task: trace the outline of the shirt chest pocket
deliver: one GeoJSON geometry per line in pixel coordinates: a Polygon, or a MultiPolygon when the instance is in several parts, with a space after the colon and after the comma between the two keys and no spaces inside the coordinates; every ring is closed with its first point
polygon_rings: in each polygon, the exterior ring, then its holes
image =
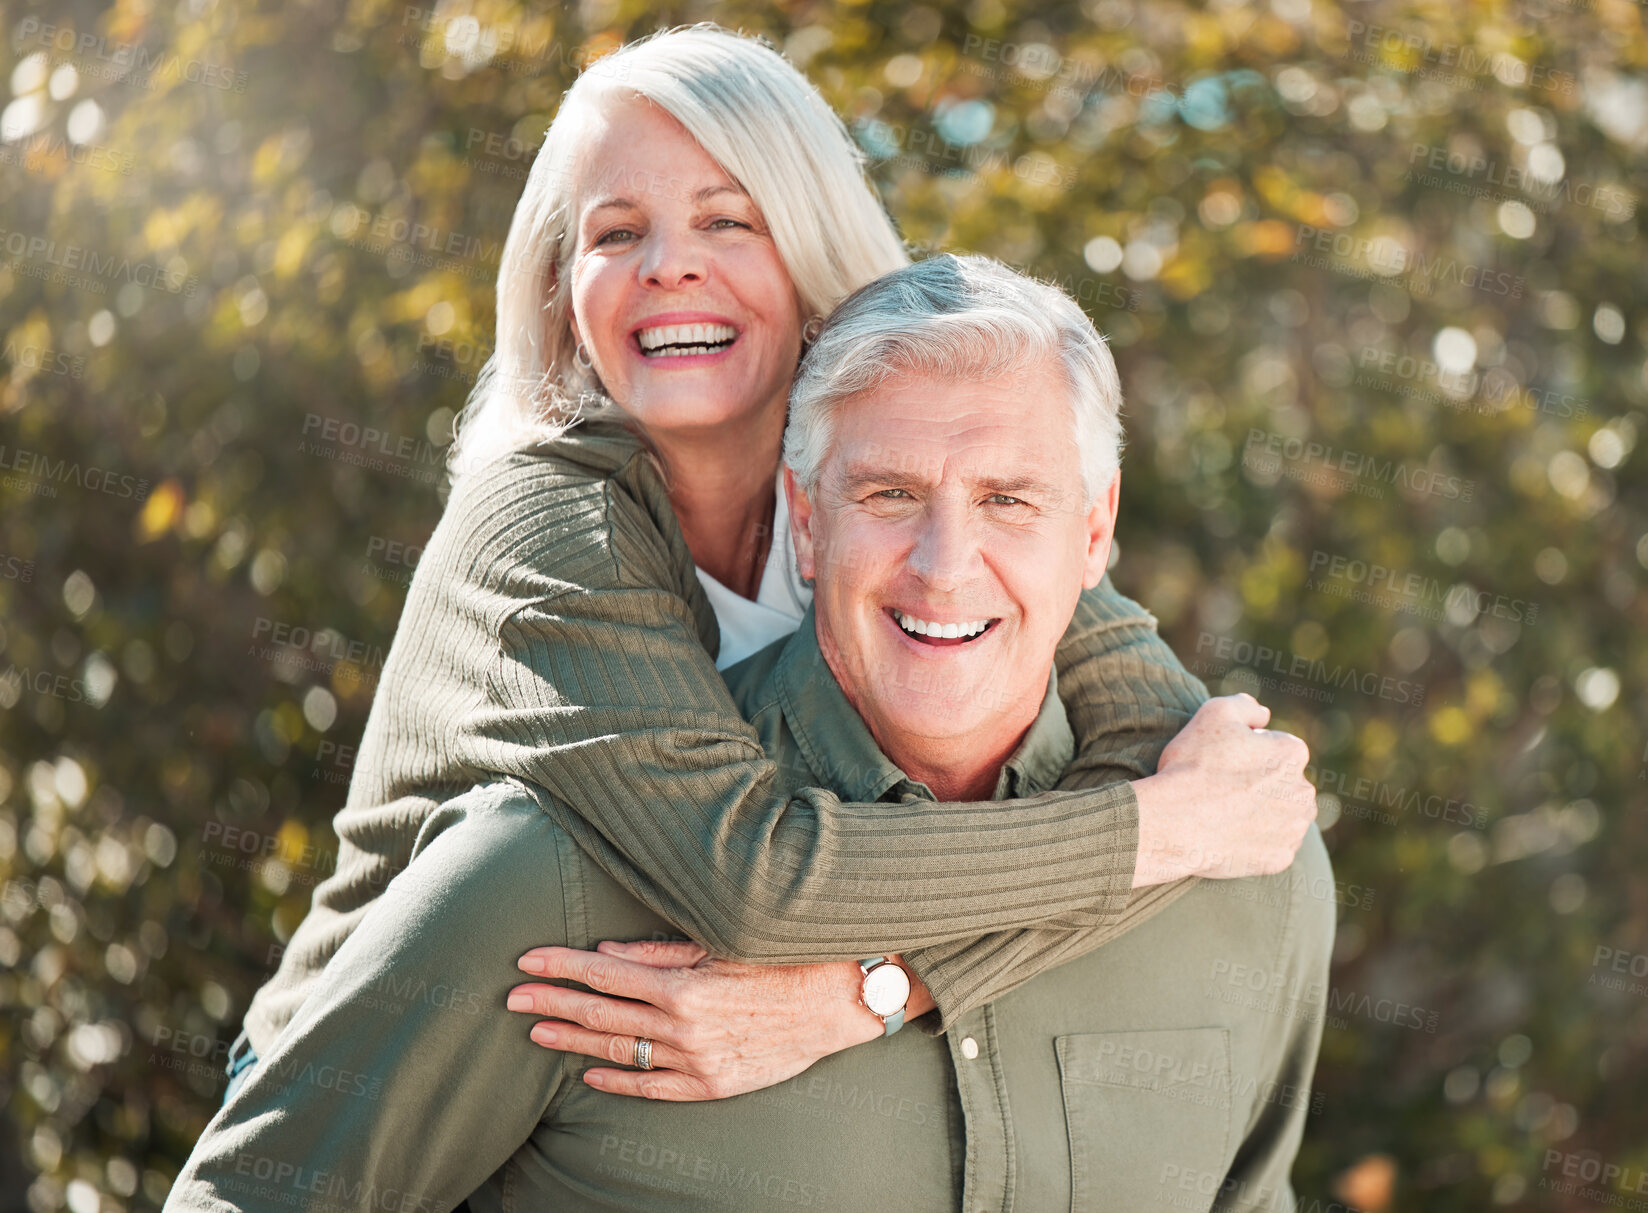
{"type": "Polygon", "coordinates": [[[1129,1213],[1149,1209],[1206,1213],[1217,1196],[1233,1153],[1229,1130],[1232,1118],[1230,1055],[1227,1029],[1209,1027],[1130,1031],[1060,1036],[1055,1039],[1068,1132],[1072,1175],[1072,1213],[1129,1213]]]}

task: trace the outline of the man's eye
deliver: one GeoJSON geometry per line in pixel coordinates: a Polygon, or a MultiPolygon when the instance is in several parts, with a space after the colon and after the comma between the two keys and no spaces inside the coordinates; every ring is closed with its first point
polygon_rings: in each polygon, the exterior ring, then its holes
{"type": "Polygon", "coordinates": [[[1026,503],[1019,499],[1003,494],[992,494],[989,500],[991,504],[1002,505],[1021,505],[1026,503]]]}
{"type": "Polygon", "coordinates": [[[907,498],[908,494],[905,490],[899,489],[887,489],[876,492],[873,496],[884,499],[896,499],[907,498]]]}

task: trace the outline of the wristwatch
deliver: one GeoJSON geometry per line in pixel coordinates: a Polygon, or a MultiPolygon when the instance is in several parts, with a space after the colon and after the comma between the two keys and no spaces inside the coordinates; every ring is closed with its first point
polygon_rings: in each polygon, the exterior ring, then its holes
{"type": "Polygon", "coordinates": [[[909,977],[902,967],[884,955],[860,960],[859,965],[864,975],[859,1002],[885,1022],[884,1036],[891,1036],[903,1026],[906,1006],[910,993],[909,977]]]}

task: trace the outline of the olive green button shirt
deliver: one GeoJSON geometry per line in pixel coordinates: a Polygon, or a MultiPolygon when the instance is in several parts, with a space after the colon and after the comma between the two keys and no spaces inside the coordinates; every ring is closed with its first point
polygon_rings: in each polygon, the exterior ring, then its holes
{"type": "MultiPolygon", "coordinates": [[[[1202,882],[1137,929],[959,1017],[946,1036],[912,1029],[829,1057],[777,1087],[711,1103],[657,1103],[600,1093],[580,1080],[592,1061],[532,1045],[526,1017],[502,1010],[518,954],[535,945],[672,936],[677,932],[609,878],[518,783],[482,786],[439,807],[419,836],[413,858],[323,972],[311,997],[203,1135],[169,1196],[168,1209],[449,1210],[467,1195],[474,1213],[606,1210],[780,1209],[986,1211],[1292,1208],[1288,1171],[1304,1127],[1324,1005],[1335,904],[1309,892],[1332,885],[1324,847],[1314,827],[1288,873],[1238,882],[1202,882]]],[[[734,695],[791,785],[820,784],[856,799],[890,803],[932,795],[883,756],[821,659],[810,611],[795,634],[725,672],[734,695]]],[[[1028,795],[1057,781],[1074,748],[1052,677],[1039,715],[1001,774],[995,798],[1028,795]]],[[[913,838],[890,830],[880,845],[895,852],[913,838]]]]}

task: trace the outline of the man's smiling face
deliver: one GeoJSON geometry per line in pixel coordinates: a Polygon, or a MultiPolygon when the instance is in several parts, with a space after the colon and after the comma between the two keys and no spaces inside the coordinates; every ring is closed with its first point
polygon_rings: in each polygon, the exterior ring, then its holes
{"type": "Polygon", "coordinates": [[[1039,709],[1056,649],[1083,587],[1097,585],[1107,566],[1118,481],[1085,506],[1067,379],[1052,360],[982,382],[954,382],[907,375],[838,405],[833,414],[831,442],[810,495],[786,471],[801,574],[816,578],[814,606],[820,649],[850,701],[890,756],[894,738],[904,741],[977,739],[996,748],[1014,743],[1039,709]]]}

